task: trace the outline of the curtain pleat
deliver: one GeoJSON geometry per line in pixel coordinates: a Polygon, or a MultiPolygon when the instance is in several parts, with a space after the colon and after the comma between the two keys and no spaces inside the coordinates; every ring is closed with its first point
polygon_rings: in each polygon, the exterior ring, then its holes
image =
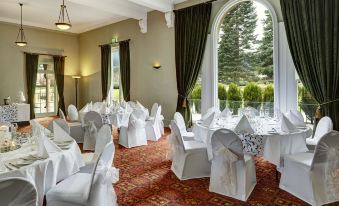
{"type": "Polygon", "coordinates": [[[177,112],[180,112],[183,116],[187,125],[192,125],[192,116],[190,110],[189,103],[187,99],[195,86],[202,62],[206,44],[210,19],[211,15],[212,3],[208,2],[175,11],[175,50],[176,72],[178,96],[177,105],[177,112]]]}
{"type": "Polygon", "coordinates": [[[101,46],[101,73],[102,91],[102,100],[106,100],[110,89],[111,83],[111,45],[103,45],[105,46],[101,46]]]}
{"type": "Polygon", "coordinates": [[[121,80],[123,95],[125,101],[130,101],[130,53],[129,40],[125,40],[127,41],[122,41],[119,43],[119,47],[120,65],[120,70],[121,80]]]}
{"type": "MultiPolygon", "coordinates": [[[[65,61],[65,57],[61,56],[53,56],[54,64],[54,69],[55,77],[57,88],[59,98],[58,105],[58,109],[60,108],[64,113],[65,114],[66,114],[64,98],[64,77],[65,61]]],[[[59,114],[59,111],[58,112],[59,114]]]]}
{"type": "Polygon", "coordinates": [[[339,71],[339,0],[280,0],[289,46],[296,69],[302,82],[321,106],[322,114],[330,117],[333,121],[334,125],[334,129],[339,130],[339,124],[339,71]]]}
{"type": "Polygon", "coordinates": [[[34,119],[35,117],[34,104],[34,100],[36,85],[37,77],[38,63],[39,55],[26,53],[25,55],[26,57],[26,74],[27,94],[27,99],[28,103],[30,106],[30,119],[34,119]]]}

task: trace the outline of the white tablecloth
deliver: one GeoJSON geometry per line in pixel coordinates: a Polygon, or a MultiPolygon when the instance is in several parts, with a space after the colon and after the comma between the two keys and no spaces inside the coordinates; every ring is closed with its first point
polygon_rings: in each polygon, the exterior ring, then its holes
{"type": "MultiPolygon", "coordinates": [[[[279,168],[281,165],[281,157],[286,154],[292,154],[300,152],[304,152],[308,151],[306,144],[306,139],[312,135],[312,130],[309,128],[304,128],[300,129],[296,132],[292,133],[274,132],[276,133],[270,132],[273,128],[277,128],[277,122],[270,120],[262,120],[266,123],[262,127],[261,131],[254,134],[238,134],[243,141],[244,147],[244,151],[252,149],[250,148],[245,148],[248,146],[255,147],[254,150],[259,151],[256,155],[262,155],[264,159],[275,165],[279,168]],[[245,145],[246,142],[251,142],[251,144],[245,145]],[[251,140],[255,139],[255,141],[251,140]]],[[[203,125],[199,122],[195,123],[193,127],[193,131],[195,135],[195,139],[199,141],[206,143],[209,159],[213,158],[211,143],[211,138],[214,132],[215,131],[221,128],[225,128],[233,130],[237,122],[236,118],[234,118],[222,126],[217,124],[216,126],[209,128],[203,125]]]]}
{"type": "MultiPolygon", "coordinates": [[[[27,179],[33,183],[37,189],[38,195],[39,205],[43,205],[43,198],[47,191],[58,182],[74,174],[80,170],[80,167],[84,166],[84,162],[82,157],[81,152],[76,142],[74,141],[68,150],[64,150],[60,152],[54,153],[49,154],[50,157],[44,160],[39,160],[30,165],[22,167],[16,170],[9,170],[5,172],[0,172],[0,179],[10,177],[22,177],[27,179]]],[[[36,154],[36,145],[23,145],[20,149],[6,153],[1,153],[0,155],[3,162],[12,161],[21,157],[25,157],[31,154],[36,154]]]]}

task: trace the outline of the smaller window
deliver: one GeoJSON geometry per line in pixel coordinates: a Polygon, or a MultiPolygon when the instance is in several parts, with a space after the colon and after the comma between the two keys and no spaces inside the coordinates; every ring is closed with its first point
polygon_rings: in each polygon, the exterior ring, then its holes
{"type": "Polygon", "coordinates": [[[112,47],[111,54],[111,66],[112,70],[111,81],[111,85],[109,98],[110,98],[109,102],[115,101],[119,102],[123,99],[122,92],[120,74],[120,64],[119,47],[112,47]]]}

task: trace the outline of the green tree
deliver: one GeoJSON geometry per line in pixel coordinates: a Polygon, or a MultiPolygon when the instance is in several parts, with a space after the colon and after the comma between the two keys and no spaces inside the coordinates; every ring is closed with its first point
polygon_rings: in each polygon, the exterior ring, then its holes
{"type": "Polygon", "coordinates": [[[304,112],[308,120],[309,119],[311,122],[311,124],[313,124],[315,113],[317,109],[318,105],[317,101],[316,101],[310,93],[303,85],[299,85],[298,88],[298,96],[299,104],[301,108],[304,112]]]}
{"type": "Polygon", "coordinates": [[[254,72],[251,71],[251,67],[250,63],[252,58],[253,46],[256,42],[256,36],[254,33],[256,27],[257,19],[257,15],[252,1],[247,1],[238,4],[231,9],[225,16],[222,23],[220,30],[220,37],[218,53],[219,72],[219,81],[225,84],[229,84],[233,82],[238,82],[248,78],[249,77],[254,76],[254,72]]]}
{"type": "Polygon", "coordinates": [[[191,99],[190,104],[191,108],[192,108],[193,104],[195,108],[197,113],[201,113],[201,86],[200,84],[196,84],[191,94],[191,99]]]}
{"type": "Polygon", "coordinates": [[[245,107],[249,106],[254,108],[259,109],[262,99],[262,90],[259,85],[253,82],[251,82],[247,84],[244,89],[243,94],[244,103],[245,107]]]}
{"type": "Polygon", "coordinates": [[[264,88],[263,97],[263,102],[274,102],[274,88],[272,84],[268,84],[270,85],[267,85],[265,89],[264,88]]]}
{"type": "Polygon", "coordinates": [[[262,67],[261,71],[261,75],[262,74],[269,76],[267,77],[271,79],[273,78],[273,23],[272,18],[268,10],[265,10],[265,19],[263,19],[264,31],[262,40],[260,41],[260,45],[258,49],[258,66],[262,67]]]}
{"type": "Polygon", "coordinates": [[[234,83],[231,83],[229,86],[227,94],[228,106],[231,111],[233,111],[233,114],[237,114],[238,113],[238,109],[241,107],[242,103],[242,97],[240,88],[234,83]]]}
{"type": "Polygon", "coordinates": [[[226,85],[222,84],[223,83],[218,83],[218,94],[219,104],[220,110],[222,110],[226,107],[227,93],[226,85]]]}

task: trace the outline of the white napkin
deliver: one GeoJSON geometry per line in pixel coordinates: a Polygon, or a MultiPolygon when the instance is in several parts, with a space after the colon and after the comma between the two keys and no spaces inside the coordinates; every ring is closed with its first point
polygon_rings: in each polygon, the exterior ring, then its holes
{"type": "Polygon", "coordinates": [[[212,112],[207,118],[202,121],[202,124],[207,127],[211,127],[213,125],[215,117],[215,112],[212,112]]]}
{"type": "Polygon", "coordinates": [[[45,134],[41,134],[37,136],[37,153],[38,157],[44,158],[48,158],[49,156],[49,155],[46,149],[45,144],[45,138],[47,138],[43,135],[45,134]]]}
{"type": "Polygon", "coordinates": [[[107,108],[105,104],[102,104],[100,111],[100,114],[106,114],[107,112],[107,108]]]}
{"type": "Polygon", "coordinates": [[[254,131],[249,122],[246,116],[244,115],[243,115],[240,120],[236,126],[234,130],[236,132],[240,132],[238,133],[245,132],[251,134],[255,133],[254,132],[254,131]]]}
{"type": "Polygon", "coordinates": [[[72,141],[74,139],[66,132],[55,122],[53,122],[53,127],[54,139],[55,141],[60,142],[72,141]]]}
{"type": "Polygon", "coordinates": [[[31,120],[30,122],[32,127],[32,136],[34,137],[38,137],[40,134],[41,136],[40,132],[43,133],[44,136],[46,136],[51,133],[48,129],[44,127],[39,123],[35,120],[31,120]]]}
{"type": "Polygon", "coordinates": [[[292,122],[284,115],[282,115],[281,124],[281,131],[286,132],[292,132],[297,130],[296,126],[292,124],[292,122]]]}
{"type": "Polygon", "coordinates": [[[231,112],[227,107],[221,112],[220,117],[226,118],[230,116],[231,116],[231,112]]]}
{"type": "Polygon", "coordinates": [[[49,139],[45,137],[43,137],[44,144],[45,148],[48,153],[58,152],[62,151],[56,144],[49,139]]]}
{"type": "Polygon", "coordinates": [[[80,111],[79,109],[79,113],[82,112],[80,113],[85,113],[89,112],[89,104],[86,104],[80,111]]]}
{"type": "Polygon", "coordinates": [[[292,110],[290,111],[287,113],[286,112],[286,116],[295,126],[304,127],[306,126],[305,122],[303,120],[299,119],[299,118],[292,110]]]}

